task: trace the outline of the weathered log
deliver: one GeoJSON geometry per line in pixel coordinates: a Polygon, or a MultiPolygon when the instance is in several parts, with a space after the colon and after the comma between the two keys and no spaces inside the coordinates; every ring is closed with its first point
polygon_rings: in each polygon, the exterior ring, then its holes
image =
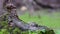
{"type": "MultiPolygon", "coordinates": [[[[16,12],[16,8],[14,4],[13,5],[9,3],[10,5],[5,4],[8,6],[6,6],[9,17],[8,15],[8,25],[12,26],[16,26],[22,30],[29,30],[33,31],[38,30],[43,30],[43,29],[47,31],[52,29],[49,28],[44,26],[39,26],[41,25],[37,26],[39,25],[34,23],[33,24],[29,24],[24,22],[23,20],[19,19],[17,13],[16,12]]],[[[53,32],[52,31],[52,33],[53,33],[53,32]]]]}
{"type": "Polygon", "coordinates": [[[7,9],[9,13],[8,19],[9,23],[12,22],[13,23],[20,28],[25,29],[29,29],[30,26],[26,24],[24,24],[24,21],[20,20],[17,15],[16,10],[16,8],[12,5],[10,3],[10,7],[9,5],[6,7],[10,9],[7,9]],[[12,7],[14,8],[11,8],[12,7]]]}
{"type": "MultiPolygon", "coordinates": [[[[18,18],[18,16],[17,16],[15,7],[11,6],[9,7],[10,9],[11,10],[7,12],[9,12],[9,17],[8,15],[9,18],[8,19],[9,23],[13,23],[18,27],[22,29],[23,30],[36,30],[45,29],[49,29],[49,28],[41,26],[36,26],[38,25],[33,23],[34,25],[31,24],[31,25],[25,23],[25,22],[18,18]],[[12,7],[14,8],[11,8],[12,7]]],[[[12,25],[14,24],[10,24],[12,25]]],[[[7,7],[8,7],[8,6],[7,5],[7,7]]],[[[9,10],[9,9],[8,8],[8,10],[9,10]]]]}
{"type": "Polygon", "coordinates": [[[37,4],[41,6],[47,8],[45,7],[50,7],[51,9],[51,7],[55,9],[60,9],[60,0],[34,0],[37,4]]]}

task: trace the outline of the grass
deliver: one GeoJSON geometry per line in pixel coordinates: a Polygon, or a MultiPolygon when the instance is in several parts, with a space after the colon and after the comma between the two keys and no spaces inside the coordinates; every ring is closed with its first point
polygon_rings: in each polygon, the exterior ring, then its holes
{"type": "MultiPolygon", "coordinates": [[[[60,12],[52,12],[52,13],[45,12],[44,10],[40,12],[36,13],[36,16],[29,16],[29,13],[26,13],[26,14],[19,16],[19,18],[28,23],[28,22],[36,22],[38,24],[43,26],[46,26],[55,30],[54,30],[56,34],[60,34],[60,12]],[[39,13],[40,17],[38,17],[38,13],[39,13]],[[44,11],[44,12],[43,12],[44,11]]],[[[17,33],[20,34],[22,32],[22,34],[37,34],[38,32],[36,33],[36,32],[31,32],[31,31],[28,31],[28,32],[23,32],[19,30],[19,28],[16,28],[13,30],[11,28],[10,29],[9,28],[7,28],[8,26],[7,26],[7,22],[5,23],[5,21],[1,23],[0,21],[0,24],[4,26],[0,31],[0,34],[10,34],[10,32],[7,32],[11,30],[13,32],[13,34],[17,34],[17,33]],[[9,30],[8,30],[9,29],[9,30]]],[[[39,33],[41,34],[40,32],[39,33]]]]}
{"type": "Polygon", "coordinates": [[[40,19],[38,16],[34,16],[30,17],[28,13],[25,14],[21,16],[19,16],[19,18],[26,22],[36,22],[37,24],[46,26],[55,30],[56,34],[60,34],[60,12],[55,12],[49,13],[45,12],[45,14],[42,10],[40,13],[40,19]]]}

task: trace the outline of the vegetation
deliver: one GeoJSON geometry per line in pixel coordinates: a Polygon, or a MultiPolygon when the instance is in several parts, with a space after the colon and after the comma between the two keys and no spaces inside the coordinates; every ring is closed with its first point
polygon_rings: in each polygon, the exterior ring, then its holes
{"type": "MultiPolygon", "coordinates": [[[[60,34],[60,28],[59,30],[60,26],[59,27],[60,19],[60,15],[59,17],[60,13],[59,12],[55,12],[50,14],[41,12],[40,14],[40,18],[37,16],[32,16],[31,18],[27,12],[25,15],[19,16],[19,18],[26,22],[30,22],[28,21],[32,22],[31,21],[35,22],[40,25],[48,26],[50,28],[54,29],[55,34],[60,34]]],[[[7,20],[5,21],[0,21],[0,23],[2,27],[0,27],[0,34],[53,34],[49,31],[42,30],[36,31],[29,31],[31,30],[25,31],[21,31],[19,28],[15,27],[16,28],[10,27],[8,25],[7,20]]]]}
{"type": "Polygon", "coordinates": [[[47,10],[42,10],[40,13],[40,19],[38,16],[34,16],[30,17],[29,14],[26,13],[26,14],[18,17],[26,22],[31,22],[32,21],[37,23],[37,24],[46,26],[50,28],[54,29],[54,30],[56,34],[60,34],[60,12],[59,11],[48,13],[47,10]],[[44,11],[45,11],[45,12],[44,13],[44,11]]]}

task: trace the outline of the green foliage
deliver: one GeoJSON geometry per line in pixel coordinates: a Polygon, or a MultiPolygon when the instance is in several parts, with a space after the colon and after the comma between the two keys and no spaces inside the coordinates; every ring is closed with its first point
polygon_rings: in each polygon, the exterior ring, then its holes
{"type": "Polygon", "coordinates": [[[25,14],[21,16],[19,16],[19,18],[26,22],[36,22],[37,24],[47,26],[53,28],[60,28],[60,12],[56,12],[49,14],[45,12],[46,13],[40,12],[40,18],[37,17],[39,16],[34,16],[30,17],[28,13],[25,14]]]}
{"type": "MultiPolygon", "coordinates": [[[[0,34],[12,34],[10,33],[15,34],[46,34],[51,32],[49,31],[45,31],[44,29],[42,30],[31,31],[29,30],[25,31],[21,31],[20,29],[16,27],[13,29],[13,27],[8,27],[8,24],[6,24],[3,22],[1,23],[5,25],[2,26],[5,26],[1,29],[0,30],[0,34]]],[[[7,23],[7,22],[6,21],[6,23],[7,23]]],[[[53,32],[52,31],[52,33],[53,33],[53,32]]]]}
{"type": "Polygon", "coordinates": [[[10,34],[7,29],[1,29],[0,34],[10,34]]]}
{"type": "Polygon", "coordinates": [[[29,34],[42,34],[40,30],[35,30],[37,31],[29,31],[29,34]]]}
{"type": "Polygon", "coordinates": [[[21,32],[19,28],[15,28],[13,31],[13,34],[21,34],[21,32]]]}
{"type": "Polygon", "coordinates": [[[29,34],[29,31],[22,31],[21,34],[29,34]]]}
{"type": "MultiPolygon", "coordinates": [[[[27,13],[21,16],[18,17],[24,21],[26,22],[35,22],[40,25],[48,26],[49,27],[54,29],[56,29],[54,30],[56,32],[56,34],[60,34],[60,29],[59,29],[60,28],[60,12],[47,13],[47,12],[44,12],[42,11],[40,12],[40,18],[38,18],[38,16],[33,16],[31,18],[27,12],[27,13]],[[59,29],[59,30],[58,29],[59,29]]],[[[46,34],[48,34],[46,33],[46,34]]],[[[48,32],[49,33],[49,32],[48,32]]]]}
{"type": "MultiPolygon", "coordinates": [[[[41,13],[41,18],[37,18],[39,17],[37,16],[30,17],[29,14],[26,14],[18,17],[21,17],[19,18],[26,22],[31,21],[37,22],[37,24],[42,25],[49,26],[47,27],[55,28],[60,27],[59,24],[60,26],[59,22],[60,24],[60,16],[58,15],[59,13],[56,14],[55,12],[51,17],[51,15],[49,16],[44,14],[43,16],[41,13]],[[57,17],[56,18],[56,16],[57,16],[57,17]],[[59,17],[58,18],[58,16],[59,16],[59,17]]],[[[10,34],[10,32],[14,34],[51,34],[55,33],[52,31],[38,30],[40,31],[29,31],[31,30],[27,31],[22,31],[18,28],[16,26],[14,30],[13,27],[8,27],[8,25],[7,21],[0,21],[0,25],[5,26],[1,29],[0,30],[0,34],[10,34]]],[[[56,34],[60,34],[60,30],[56,31],[58,30],[54,30],[55,32],[56,34]]]]}

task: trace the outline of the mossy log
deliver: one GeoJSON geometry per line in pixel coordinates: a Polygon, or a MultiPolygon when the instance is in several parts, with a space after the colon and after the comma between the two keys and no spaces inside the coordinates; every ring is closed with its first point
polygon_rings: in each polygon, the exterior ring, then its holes
{"type": "MultiPolygon", "coordinates": [[[[6,7],[8,14],[8,25],[11,27],[15,27],[16,26],[22,30],[26,31],[27,30],[35,31],[36,30],[45,30],[50,32],[51,30],[53,34],[55,32],[51,29],[47,27],[38,25],[38,24],[33,23],[34,25],[31,24],[31,25],[27,23],[26,23],[22,20],[18,18],[18,16],[16,12],[16,6],[12,5],[14,4],[8,3],[6,6],[6,7]]],[[[42,33],[43,33],[43,32],[42,31],[42,33]]]]}

